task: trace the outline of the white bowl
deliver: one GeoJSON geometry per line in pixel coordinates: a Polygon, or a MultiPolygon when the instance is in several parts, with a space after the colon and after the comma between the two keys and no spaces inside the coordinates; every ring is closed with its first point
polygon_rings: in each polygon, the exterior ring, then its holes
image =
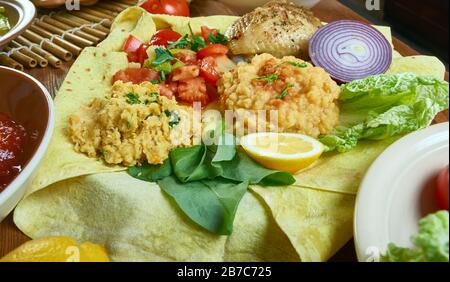
{"type": "Polygon", "coordinates": [[[12,28],[4,35],[0,37],[0,47],[7,44],[9,42],[14,39],[30,25],[35,16],[36,12],[35,6],[28,0],[0,0],[0,6],[5,7],[7,15],[11,22],[12,28]]]}
{"type": "Polygon", "coordinates": [[[368,171],[361,185],[357,196],[354,220],[354,229],[355,245],[359,261],[377,261],[381,254],[385,252],[389,242],[404,247],[413,247],[410,237],[418,232],[418,221],[425,216],[438,210],[435,197],[434,184],[435,179],[439,172],[449,164],[449,123],[441,123],[407,135],[392,145],[379,156],[368,171]]]}
{"type": "Polygon", "coordinates": [[[28,135],[33,135],[33,138],[29,138],[25,156],[26,161],[22,170],[19,174],[4,190],[0,192],[0,222],[11,212],[24,195],[31,183],[33,177],[49,145],[53,132],[55,120],[54,115],[54,108],[52,99],[46,88],[38,81],[30,75],[24,73],[10,68],[0,67],[0,112],[5,112],[26,128],[28,135]]]}

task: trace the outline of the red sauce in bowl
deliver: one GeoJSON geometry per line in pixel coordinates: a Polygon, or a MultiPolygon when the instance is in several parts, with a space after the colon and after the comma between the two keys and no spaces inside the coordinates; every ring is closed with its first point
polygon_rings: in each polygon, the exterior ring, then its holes
{"type": "Polygon", "coordinates": [[[27,133],[24,127],[16,122],[8,115],[4,113],[0,113],[0,192],[3,191],[6,186],[10,184],[21,171],[25,161],[23,157],[24,147],[27,141],[27,133]]]}

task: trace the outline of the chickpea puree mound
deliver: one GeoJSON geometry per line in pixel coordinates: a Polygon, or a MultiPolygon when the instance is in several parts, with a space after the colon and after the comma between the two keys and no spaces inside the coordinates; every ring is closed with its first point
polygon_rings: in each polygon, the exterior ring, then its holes
{"type": "Polygon", "coordinates": [[[278,126],[277,132],[291,132],[302,133],[314,137],[324,134],[328,134],[339,123],[339,110],[337,102],[340,92],[340,88],[322,68],[315,67],[299,59],[290,56],[278,59],[269,54],[263,54],[254,57],[250,64],[241,63],[232,71],[225,74],[219,82],[220,104],[223,110],[234,110],[236,131],[243,127],[247,128],[260,128],[260,125],[254,124],[257,120],[248,118],[250,111],[267,111],[267,129],[270,129],[269,117],[269,110],[278,110],[278,123],[271,126],[278,126]]]}
{"type": "Polygon", "coordinates": [[[82,107],[79,112],[69,117],[68,135],[74,144],[77,152],[85,153],[90,157],[101,157],[109,164],[122,164],[126,166],[133,166],[147,161],[151,164],[162,164],[168,157],[170,151],[176,148],[191,145],[191,136],[183,129],[189,129],[191,116],[190,111],[187,107],[180,107],[175,101],[159,95],[159,87],[149,82],[144,82],[139,85],[119,81],[114,84],[110,93],[104,98],[94,98],[89,105],[82,107]]]}

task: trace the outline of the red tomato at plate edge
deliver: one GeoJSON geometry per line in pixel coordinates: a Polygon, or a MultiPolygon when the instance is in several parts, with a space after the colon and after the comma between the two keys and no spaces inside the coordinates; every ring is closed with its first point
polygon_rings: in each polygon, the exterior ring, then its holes
{"type": "Polygon", "coordinates": [[[436,179],[436,195],[437,203],[440,209],[441,209],[449,210],[449,166],[446,167],[446,168],[441,171],[436,179]]]}

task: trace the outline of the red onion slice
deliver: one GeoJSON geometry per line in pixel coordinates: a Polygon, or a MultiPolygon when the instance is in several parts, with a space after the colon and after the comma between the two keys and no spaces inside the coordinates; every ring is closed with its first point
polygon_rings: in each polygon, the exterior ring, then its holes
{"type": "Polygon", "coordinates": [[[311,39],[309,45],[309,54],[314,65],[324,68],[330,75],[334,79],[341,82],[348,82],[374,75],[385,73],[388,69],[392,61],[392,48],[390,44],[383,34],[371,26],[358,21],[344,20],[340,20],[326,25],[318,30],[311,39]]]}

